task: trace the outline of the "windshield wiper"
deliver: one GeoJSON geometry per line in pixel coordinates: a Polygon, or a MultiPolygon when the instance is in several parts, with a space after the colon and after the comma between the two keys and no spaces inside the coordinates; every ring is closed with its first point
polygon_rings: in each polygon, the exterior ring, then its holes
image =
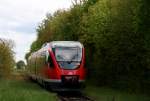
{"type": "Polygon", "coordinates": [[[68,61],[69,64],[73,62],[81,62],[77,60],[74,60],[77,55],[78,57],[78,54],[75,54],[70,61],[68,61]]]}

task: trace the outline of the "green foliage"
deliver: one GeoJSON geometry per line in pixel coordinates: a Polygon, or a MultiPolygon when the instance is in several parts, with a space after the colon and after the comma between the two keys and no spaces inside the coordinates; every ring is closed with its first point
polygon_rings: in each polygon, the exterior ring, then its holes
{"type": "Polygon", "coordinates": [[[150,13],[150,7],[149,9],[150,2],[147,0],[81,0],[83,3],[77,3],[72,6],[69,10],[59,10],[52,15],[48,15],[39,26],[37,29],[37,33],[38,37],[36,41],[31,45],[31,51],[28,55],[28,57],[30,53],[39,49],[43,43],[50,41],[57,40],[73,40],[80,41],[84,44],[86,51],[86,66],[88,70],[88,78],[93,79],[98,85],[108,85],[114,87],[127,88],[140,89],[144,90],[150,87],[148,86],[150,83],[150,45],[149,47],[150,41],[149,42],[150,36],[150,19],[149,21],[150,13]],[[99,78],[95,80],[94,78],[99,78]]]}

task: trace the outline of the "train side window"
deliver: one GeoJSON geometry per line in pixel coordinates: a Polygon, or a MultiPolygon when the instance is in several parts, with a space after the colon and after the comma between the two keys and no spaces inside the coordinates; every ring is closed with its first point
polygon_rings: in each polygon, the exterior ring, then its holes
{"type": "Polygon", "coordinates": [[[48,63],[49,67],[53,68],[54,66],[54,64],[50,55],[48,57],[48,63]]]}

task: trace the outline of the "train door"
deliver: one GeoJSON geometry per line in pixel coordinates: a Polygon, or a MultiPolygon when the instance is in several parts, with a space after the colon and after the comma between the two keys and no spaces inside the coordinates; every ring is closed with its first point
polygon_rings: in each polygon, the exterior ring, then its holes
{"type": "Polygon", "coordinates": [[[47,60],[46,58],[47,64],[47,69],[48,67],[47,75],[49,79],[56,79],[56,75],[55,77],[56,73],[54,72],[56,72],[54,63],[52,58],[48,51],[47,52],[47,60]]]}

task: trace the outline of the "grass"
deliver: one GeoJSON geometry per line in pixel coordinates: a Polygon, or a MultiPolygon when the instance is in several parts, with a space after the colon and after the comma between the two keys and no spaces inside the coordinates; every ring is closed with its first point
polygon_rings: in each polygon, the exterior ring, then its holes
{"type": "MultiPolygon", "coordinates": [[[[0,101],[56,101],[58,100],[56,94],[57,93],[52,93],[41,88],[38,84],[23,80],[21,79],[23,78],[17,78],[20,76],[16,76],[15,79],[0,79],[0,101]]],[[[128,93],[127,91],[123,91],[115,90],[110,88],[102,87],[91,86],[87,85],[86,90],[85,88],[84,92],[96,101],[150,101],[150,97],[148,95],[140,94],[128,93]]]]}
{"type": "Polygon", "coordinates": [[[38,85],[34,83],[28,82],[21,80],[0,80],[0,101],[56,101],[56,95],[53,93],[51,93],[43,89],[40,89],[42,88],[38,85]]]}
{"type": "Polygon", "coordinates": [[[129,92],[115,90],[110,88],[100,87],[99,88],[94,86],[87,86],[87,89],[86,87],[85,92],[88,93],[86,94],[90,96],[97,101],[150,101],[150,97],[147,95],[141,94],[127,93],[129,92]]]}

